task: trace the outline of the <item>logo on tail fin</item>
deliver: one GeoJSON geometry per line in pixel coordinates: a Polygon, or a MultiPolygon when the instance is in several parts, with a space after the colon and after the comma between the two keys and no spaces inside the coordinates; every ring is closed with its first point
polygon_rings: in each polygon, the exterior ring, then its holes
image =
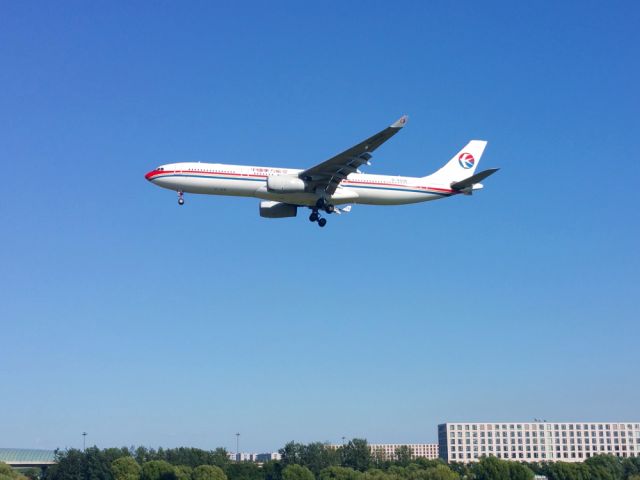
{"type": "Polygon", "coordinates": [[[471,168],[474,166],[475,160],[472,154],[468,153],[461,153],[458,158],[459,163],[462,168],[467,169],[471,168]]]}

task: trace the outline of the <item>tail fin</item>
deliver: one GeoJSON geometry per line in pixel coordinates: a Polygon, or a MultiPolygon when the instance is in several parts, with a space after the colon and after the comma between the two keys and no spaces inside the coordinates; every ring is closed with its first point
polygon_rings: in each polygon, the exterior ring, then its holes
{"type": "Polygon", "coordinates": [[[477,140],[472,140],[461,150],[446,164],[436,172],[428,176],[431,180],[448,184],[462,180],[473,175],[479,163],[480,159],[487,144],[487,141],[477,140]]]}

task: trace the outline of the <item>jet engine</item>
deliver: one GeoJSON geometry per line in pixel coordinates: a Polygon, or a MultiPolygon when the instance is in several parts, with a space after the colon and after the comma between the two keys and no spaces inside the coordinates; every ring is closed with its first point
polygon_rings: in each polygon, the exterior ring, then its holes
{"type": "Polygon", "coordinates": [[[296,176],[286,175],[276,175],[267,177],[267,188],[269,192],[286,193],[300,193],[305,191],[305,182],[296,176]]]}
{"type": "Polygon", "coordinates": [[[297,214],[297,207],[298,206],[280,202],[268,201],[261,201],[259,209],[261,217],[268,218],[276,218],[295,217],[297,214]]]}

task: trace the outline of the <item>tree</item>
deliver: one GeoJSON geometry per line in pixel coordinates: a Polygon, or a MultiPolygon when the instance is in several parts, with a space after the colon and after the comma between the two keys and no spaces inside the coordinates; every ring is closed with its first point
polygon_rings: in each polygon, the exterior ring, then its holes
{"type": "Polygon", "coordinates": [[[193,470],[192,480],[227,480],[227,476],[220,467],[213,465],[200,465],[193,470]]]}
{"type": "Polygon", "coordinates": [[[41,478],[42,474],[42,470],[38,468],[27,468],[29,469],[23,471],[22,474],[27,478],[30,480],[38,480],[41,478]]]}
{"type": "Polygon", "coordinates": [[[623,460],[622,464],[624,472],[624,476],[627,480],[631,480],[631,476],[640,476],[640,457],[628,457],[623,460]]]}
{"type": "Polygon", "coordinates": [[[141,480],[177,480],[177,476],[174,467],[166,461],[162,460],[153,460],[146,462],[142,465],[141,474],[141,480]]]}
{"type": "Polygon", "coordinates": [[[389,463],[387,458],[386,453],[383,447],[375,447],[371,453],[371,464],[378,468],[382,468],[387,467],[389,463]]]}
{"type": "Polygon", "coordinates": [[[254,462],[233,462],[228,465],[226,472],[229,480],[264,480],[263,472],[254,462]]]}
{"type": "Polygon", "coordinates": [[[459,480],[460,478],[458,474],[452,470],[447,466],[443,464],[439,464],[435,466],[427,468],[424,472],[425,473],[424,480],[459,480]]]}
{"type": "Polygon", "coordinates": [[[469,464],[458,462],[452,462],[448,464],[449,468],[456,473],[463,479],[470,478],[471,474],[471,467],[469,464]]]}
{"type": "Polygon", "coordinates": [[[420,457],[412,461],[421,468],[424,469],[430,468],[434,468],[440,465],[448,465],[441,459],[428,459],[423,457],[420,457]]]}
{"type": "Polygon", "coordinates": [[[399,464],[403,466],[408,466],[411,461],[413,454],[413,450],[407,445],[401,445],[395,449],[395,461],[399,464]]]}
{"type": "Polygon", "coordinates": [[[230,462],[227,450],[224,448],[219,447],[214,450],[211,454],[210,459],[210,464],[218,466],[224,470],[230,462]]]}
{"type": "Polygon", "coordinates": [[[301,464],[304,451],[304,445],[291,441],[286,444],[283,448],[279,450],[281,457],[281,461],[284,466],[292,464],[301,464]]]}
{"type": "Polygon", "coordinates": [[[589,469],[590,475],[592,480],[623,480],[623,468],[621,460],[617,457],[612,455],[597,455],[588,459],[584,462],[589,469]]]}
{"type": "Polygon", "coordinates": [[[193,468],[187,465],[176,465],[178,466],[174,466],[174,469],[176,474],[177,480],[192,480],[193,468]]]}
{"type": "Polygon", "coordinates": [[[58,463],[52,467],[47,469],[45,476],[45,480],[113,480],[111,469],[111,463],[118,456],[122,455],[123,451],[119,449],[111,449],[108,451],[102,451],[95,446],[86,449],[84,452],[77,449],[71,449],[64,451],[56,451],[56,459],[58,463]]]}
{"type": "Polygon", "coordinates": [[[0,480],[26,480],[27,478],[11,468],[12,467],[3,462],[0,462],[0,480]]]}
{"type": "Polygon", "coordinates": [[[320,442],[315,442],[306,445],[302,445],[301,452],[300,464],[310,469],[315,476],[319,475],[320,471],[325,468],[334,465],[339,465],[340,459],[338,452],[334,449],[320,442]]]}
{"type": "Polygon", "coordinates": [[[137,447],[133,453],[134,458],[138,463],[140,465],[153,460],[158,460],[155,450],[146,448],[147,447],[137,447]]]}
{"type": "Polygon", "coordinates": [[[282,474],[283,466],[280,461],[268,461],[263,464],[262,470],[264,476],[264,480],[282,480],[282,474]]]}
{"type": "Polygon", "coordinates": [[[141,468],[134,458],[130,456],[122,457],[115,460],[111,463],[111,470],[114,480],[140,480],[141,468]]]}
{"type": "Polygon", "coordinates": [[[359,439],[355,438],[350,441],[346,445],[341,448],[341,462],[342,466],[352,468],[359,471],[364,471],[369,468],[371,461],[371,453],[367,441],[364,439],[359,439]]]}
{"type": "Polygon", "coordinates": [[[282,476],[283,480],[316,480],[314,475],[309,468],[301,465],[291,464],[284,468],[282,472],[282,476]]]}
{"type": "Polygon", "coordinates": [[[345,467],[337,466],[333,466],[323,469],[320,474],[319,480],[362,480],[362,474],[354,469],[345,467]]]}
{"type": "Polygon", "coordinates": [[[544,475],[550,480],[590,480],[590,474],[588,466],[583,463],[553,462],[555,463],[547,463],[542,469],[542,475],[544,475]]]}
{"type": "Polygon", "coordinates": [[[379,469],[372,468],[360,475],[360,480],[402,480],[402,477],[391,473],[389,473],[379,469]]]}
{"type": "Polygon", "coordinates": [[[387,473],[392,475],[400,479],[408,479],[409,477],[409,472],[406,467],[402,467],[397,465],[392,465],[387,469],[387,473]]]}
{"type": "Polygon", "coordinates": [[[508,462],[508,466],[509,476],[510,480],[533,480],[534,476],[534,472],[528,467],[517,462],[508,462]]]}
{"type": "Polygon", "coordinates": [[[510,474],[508,462],[494,457],[483,457],[478,463],[474,464],[471,469],[476,480],[510,480],[510,474]]]}

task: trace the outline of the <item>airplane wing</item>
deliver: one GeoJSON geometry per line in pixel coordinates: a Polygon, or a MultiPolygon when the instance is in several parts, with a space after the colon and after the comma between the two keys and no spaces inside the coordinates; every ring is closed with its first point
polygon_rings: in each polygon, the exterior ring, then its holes
{"type": "Polygon", "coordinates": [[[401,128],[405,126],[409,117],[405,115],[390,126],[355,146],[339,154],[324,162],[310,168],[300,173],[299,177],[303,179],[312,187],[314,191],[319,188],[325,191],[329,195],[333,194],[340,182],[350,174],[356,172],[359,167],[364,164],[368,164],[369,159],[372,157],[371,153],[398,132],[401,128]]]}

